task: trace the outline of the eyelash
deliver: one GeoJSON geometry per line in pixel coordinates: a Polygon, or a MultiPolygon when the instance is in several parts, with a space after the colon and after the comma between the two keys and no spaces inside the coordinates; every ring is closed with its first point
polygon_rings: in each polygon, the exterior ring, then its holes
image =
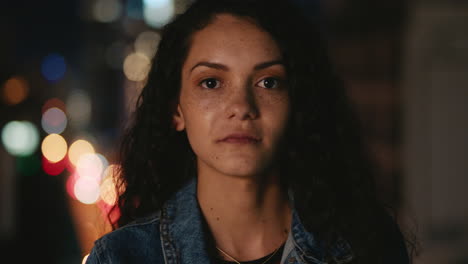
{"type": "MultiPolygon", "coordinates": [[[[220,82],[218,79],[214,78],[205,78],[207,79],[203,79],[200,83],[199,81],[199,86],[200,86],[206,89],[215,89],[219,88],[220,84],[220,82]],[[206,86],[206,83],[209,81],[216,81],[217,83],[217,84],[214,88],[210,88],[206,86]]],[[[261,86],[260,87],[267,89],[277,89],[283,80],[279,78],[273,77],[269,76],[271,77],[265,77],[255,84],[258,85],[263,82],[267,80],[273,80],[276,82],[274,87],[272,88],[268,88],[261,86]]]]}

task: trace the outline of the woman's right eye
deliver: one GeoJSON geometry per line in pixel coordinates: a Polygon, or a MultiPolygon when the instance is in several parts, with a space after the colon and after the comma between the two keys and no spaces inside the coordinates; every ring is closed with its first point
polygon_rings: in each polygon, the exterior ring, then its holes
{"type": "Polygon", "coordinates": [[[214,89],[219,87],[220,86],[220,82],[217,79],[213,78],[207,78],[209,79],[204,79],[204,80],[200,82],[200,85],[205,88],[210,89],[214,89]]]}

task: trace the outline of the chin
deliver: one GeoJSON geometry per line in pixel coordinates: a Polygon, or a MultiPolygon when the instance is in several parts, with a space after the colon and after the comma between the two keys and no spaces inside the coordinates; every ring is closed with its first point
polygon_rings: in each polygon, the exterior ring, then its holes
{"type": "Polygon", "coordinates": [[[227,164],[223,164],[219,167],[219,171],[226,175],[232,176],[235,177],[254,177],[262,172],[262,167],[258,165],[261,163],[253,160],[246,161],[244,160],[237,161],[233,160],[234,161],[231,161],[227,164]]]}

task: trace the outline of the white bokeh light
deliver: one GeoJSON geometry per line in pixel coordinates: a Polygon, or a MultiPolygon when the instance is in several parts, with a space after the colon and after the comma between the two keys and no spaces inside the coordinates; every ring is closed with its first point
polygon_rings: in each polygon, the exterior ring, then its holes
{"type": "Polygon", "coordinates": [[[27,156],[35,152],[39,144],[39,134],[38,130],[35,125],[30,122],[26,121],[11,121],[4,126],[2,130],[1,138],[7,152],[14,156],[27,156]]]}
{"type": "Polygon", "coordinates": [[[173,0],[143,0],[143,14],[145,22],[150,26],[156,28],[161,28],[170,21],[173,17],[175,13],[175,8],[173,0]]]}
{"type": "Polygon", "coordinates": [[[101,160],[97,154],[91,153],[86,153],[82,155],[81,155],[78,160],[76,166],[76,170],[80,178],[81,177],[90,177],[96,179],[99,183],[101,180],[102,175],[104,168],[101,160]]]}
{"type": "Polygon", "coordinates": [[[74,192],[74,194],[77,200],[85,204],[92,204],[94,203],[99,199],[100,195],[100,187],[98,182],[95,178],[89,177],[84,176],[84,177],[80,176],[76,181],[73,188],[74,192]]]}

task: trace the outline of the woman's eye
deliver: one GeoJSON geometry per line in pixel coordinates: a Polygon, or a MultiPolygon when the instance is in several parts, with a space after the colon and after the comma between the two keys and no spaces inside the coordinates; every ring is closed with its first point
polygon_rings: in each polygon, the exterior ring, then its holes
{"type": "Polygon", "coordinates": [[[279,82],[276,78],[270,77],[263,79],[257,84],[261,87],[269,89],[277,88],[278,84],[279,86],[279,82]]]}
{"type": "Polygon", "coordinates": [[[220,83],[217,79],[213,78],[210,78],[203,80],[200,84],[202,87],[210,89],[214,89],[219,87],[220,83]]]}

